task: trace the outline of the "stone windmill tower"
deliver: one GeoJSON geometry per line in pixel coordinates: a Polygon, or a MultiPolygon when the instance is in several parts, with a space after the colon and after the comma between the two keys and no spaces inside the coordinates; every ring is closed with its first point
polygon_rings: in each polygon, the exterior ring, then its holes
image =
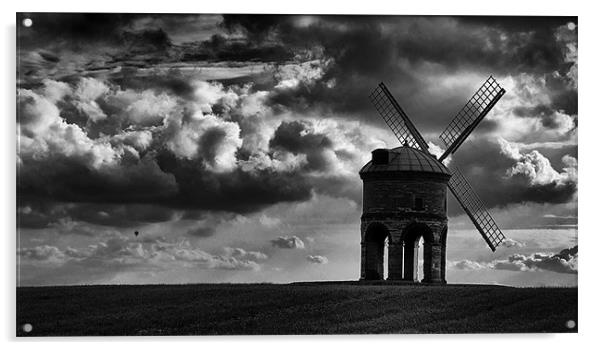
{"type": "Polygon", "coordinates": [[[438,158],[429,153],[426,142],[383,83],[371,93],[370,98],[379,113],[403,145],[393,149],[377,149],[372,152],[372,160],[361,169],[360,176],[364,182],[363,203],[363,213],[361,219],[361,280],[382,280],[384,276],[384,250],[388,243],[388,279],[417,282],[419,241],[423,239],[423,283],[445,283],[445,272],[447,229],[447,186],[450,190],[493,252],[505,238],[482,202],[457,167],[448,168],[442,163],[449,155],[453,154],[504,94],[505,90],[490,76],[454,118],[439,137],[448,149],[438,158]]]}

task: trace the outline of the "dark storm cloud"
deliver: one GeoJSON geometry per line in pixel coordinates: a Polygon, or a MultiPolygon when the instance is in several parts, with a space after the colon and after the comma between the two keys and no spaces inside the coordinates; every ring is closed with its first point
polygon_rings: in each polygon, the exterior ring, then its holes
{"type": "MultiPolygon", "coordinates": [[[[217,174],[201,169],[195,161],[178,160],[169,154],[158,157],[158,164],[153,165],[152,172],[142,172],[119,169],[122,175],[93,170],[77,163],[64,164],[56,163],[46,165],[38,163],[26,163],[20,175],[18,193],[21,198],[42,198],[68,202],[127,203],[131,206],[123,216],[108,215],[104,216],[97,213],[96,208],[80,208],[71,214],[85,221],[101,224],[113,224],[117,226],[133,226],[140,222],[164,221],[170,218],[171,210],[161,209],[161,205],[176,208],[189,208],[237,212],[246,212],[255,211],[278,202],[308,200],[311,196],[311,185],[302,173],[278,173],[271,171],[263,171],[253,174],[237,170],[230,173],[217,174]],[[160,207],[151,207],[137,206],[133,204],[146,202],[158,204],[160,207]],[[39,170],[44,170],[44,177],[39,176],[39,170]]],[[[30,226],[45,226],[51,219],[37,214],[23,215],[23,224],[30,226]]]]}
{"type": "Polygon", "coordinates": [[[145,161],[134,165],[104,170],[99,170],[88,167],[77,161],[58,157],[44,161],[35,161],[23,160],[24,164],[19,174],[18,193],[22,196],[38,196],[68,202],[74,201],[83,202],[97,202],[132,203],[150,201],[159,201],[170,197],[177,193],[177,183],[172,176],[161,171],[157,164],[153,161],[145,161]]]}
{"type": "Polygon", "coordinates": [[[34,208],[21,198],[18,199],[17,220],[17,226],[24,228],[46,228],[52,223],[56,221],[60,214],[56,213],[51,213],[55,215],[51,215],[46,211],[48,207],[46,205],[44,209],[34,208]]]}
{"type": "Polygon", "coordinates": [[[85,203],[83,204],[72,204],[65,213],[74,220],[83,221],[95,224],[101,225],[123,227],[132,227],[144,224],[163,222],[173,219],[175,215],[174,211],[163,206],[144,204],[113,205],[101,204],[93,204],[85,203]]]}
{"type": "Polygon", "coordinates": [[[193,46],[182,48],[181,61],[190,61],[211,60],[218,61],[222,60],[227,61],[252,61],[275,62],[290,60],[294,58],[294,51],[280,44],[278,45],[271,44],[257,45],[252,42],[228,39],[222,35],[216,34],[209,40],[193,46]]]}
{"type": "Polygon", "coordinates": [[[317,133],[308,132],[308,126],[301,121],[295,121],[291,122],[283,122],[276,130],[274,136],[270,141],[270,147],[277,149],[282,149],[290,152],[294,154],[305,154],[307,158],[307,164],[306,168],[309,170],[323,170],[327,169],[330,163],[323,153],[324,149],[331,149],[333,145],[331,140],[325,135],[317,133]]]}
{"type": "Polygon", "coordinates": [[[164,153],[158,156],[159,166],[166,172],[174,175],[178,184],[179,194],[169,199],[168,204],[175,207],[193,208],[242,212],[255,211],[275,203],[286,201],[298,201],[310,199],[311,194],[311,186],[301,173],[294,172],[286,173],[279,173],[271,171],[260,171],[254,174],[245,172],[238,169],[228,173],[220,174],[211,173],[198,167],[197,161],[177,160],[172,154],[164,153]]]}
{"type": "MultiPolygon", "coordinates": [[[[275,106],[303,111],[308,109],[339,112],[374,123],[381,123],[367,98],[369,92],[380,80],[385,81],[417,125],[425,132],[439,132],[477,87],[469,88],[465,91],[429,92],[433,82],[428,78],[442,74],[466,71],[482,74],[484,80],[488,74],[500,75],[524,73],[537,74],[560,72],[556,80],[563,80],[572,63],[565,63],[566,40],[557,34],[557,28],[577,18],[565,18],[445,17],[380,16],[324,16],[226,15],[216,27],[226,32],[213,34],[210,39],[173,46],[167,33],[171,31],[177,18],[188,19],[192,16],[169,15],[161,17],[150,15],[143,17],[131,15],[109,16],[75,16],[65,16],[61,24],[54,23],[49,32],[55,34],[61,30],[77,29],[83,22],[100,23],[99,28],[110,27],[107,37],[113,37],[123,46],[113,55],[115,64],[145,67],[160,62],[210,61],[287,62],[320,58],[331,59],[335,62],[320,79],[312,83],[302,82],[295,88],[283,90],[269,96],[275,106]],[[136,40],[127,40],[131,35],[136,40]],[[146,24],[134,26],[138,22],[146,24]]],[[[576,91],[566,88],[566,82],[559,82],[558,92],[553,95],[552,107],[571,113],[576,110],[576,91]]],[[[95,41],[95,34],[85,31],[73,35],[95,41]]],[[[48,19],[58,22],[56,14],[48,19]]]]}
{"type": "MultiPolygon", "coordinates": [[[[480,74],[532,74],[546,82],[540,93],[550,97],[549,103],[509,108],[514,115],[530,119],[540,119],[543,127],[554,131],[562,126],[557,112],[576,113],[576,88],[571,88],[570,63],[565,62],[567,51],[562,45],[576,33],[564,33],[565,39],[558,39],[556,29],[571,19],[530,22],[526,17],[519,27],[499,25],[500,18],[474,20],[454,17],[260,16],[226,16],[218,29],[225,32],[207,35],[207,40],[175,44],[171,37],[175,29],[167,16],[41,15],[33,17],[36,30],[20,33],[24,48],[32,47],[31,64],[51,68],[62,60],[60,53],[40,48],[46,46],[90,55],[82,71],[120,67],[120,72],[88,81],[77,74],[56,82],[51,94],[46,80],[32,90],[45,90],[44,101],[30,93],[22,94],[19,103],[21,131],[27,136],[44,135],[37,129],[47,126],[46,116],[57,114],[64,120],[49,146],[43,144],[31,154],[21,154],[18,193],[23,198],[71,203],[148,205],[141,217],[123,218],[115,211],[80,208],[69,215],[77,219],[103,225],[131,226],[141,222],[169,220],[173,209],[217,210],[243,213],[256,211],[276,203],[307,200],[314,192],[361,201],[361,185],[356,175],[342,174],[337,166],[345,162],[355,165],[358,155],[338,145],[336,139],[313,129],[310,120],[283,120],[270,131],[262,124],[280,113],[330,119],[333,110],[343,118],[383,124],[368,101],[367,94],[381,80],[389,81],[391,90],[422,131],[441,131],[457,108],[461,107],[473,91],[458,89],[435,89],[438,77],[470,71],[480,74]],[[174,68],[162,73],[150,73],[136,68],[192,60],[215,60],[226,69],[238,61],[279,63],[272,77],[261,80],[232,81],[224,86],[200,85],[194,78],[174,68]],[[270,162],[287,163],[279,169],[263,164],[243,170],[238,162],[250,162],[256,154],[247,145],[254,134],[267,138],[267,149],[261,154],[270,162]],[[227,99],[251,95],[266,89],[254,115],[248,116],[241,105],[231,106],[227,99]],[[105,42],[112,53],[101,61],[88,45],[105,42]],[[44,36],[55,38],[65,31],[74,44],[62,46],[60,40],[48,40],[48,45],[42,45],[44,36]],[[301,156],[302,164],[296,167],[276,156],[301,156]],[[298,64],[312,61],[290,77],[285,65],[298,64]],[[95,25],[105,35],[78,29],[85,22],[95,25]],[[217,115],[212,123],[193,114],[199,110],[217,115]],[[167,207],[162,216],[152,212],[167,207]],[[47,146],[48,156],[38,155],[47,146]],[[37,29],[48,26],[48,34],[37,29]]],[[[522,172],[508,178],[507,172],[518,161],[501,156],[493,143],[483,141],[483,147],[456,155],[456,160],[490,207],[527,201],[561,203],[571,200],[576,190],[576,181],[535,183],[522,172]],[[493,179],[488,185],[481,178],[493,179]]],[[[52,212],[36,210],[23,216],[23,222],[32,227],[42,227],[58,218],[52,212]]],[[[481,134],[493,131],[498,126],[495,121],[486,121],[476,132],[481,134]]],[[[345,141],[360,142],[362,135],[350,137],[345,141]]],[[[567,153],[550,158],[556,162],[567,153]]]]}
{"type": "Polygon", "coordinates": [[[62,203],[46,200],[40,201],[40,197],[20,196],[18,215],[20,228],[47,228],[66,220],[79,221],[97,225],[126,228],[172,220],[176,214],[173,209],[164,206],[147,204],[138,204],[134,203],[128,204],[94,203],[62,203]]]}
{"type": "MultiPolygon", "coordinates": [[[[448,96],[428,96],[429,83],[425,81],[435,69],[445,72],[463,71],[482,72],[484,79],[488,74],[500,75],[524,73],[539,74],[561,71],[561,78],[572,64],[565,62],[565,44],[556,37],[557,27],[567,23],[572,18],[558,18],[542,21],[535,18],[522,18],[520,27],[500,26],[504,18],[492,17],[481,17],[476,19],[448,17],[325,16],[308,20],[307,25],[300,25],[301,17],[293,16],[225,16],[224,22],[228,28],[243,28],[255,42],[274,41],[274,37],[279,38],[284,45],[302,48],[317,46],[322,48],[321,56],[333,58],[336,63],[326,72],[321,80],[310,87],[300,84],[296,89],[288,90],[272,96],[274,103],[303,110],[309,107],[351,113],[362,118],[371,118],[374,113],[367,99],[368,92],[381,80],[386,81],[403,106],[417,119],[416,123],[426,127],[427,132],[437,125],[437,131],[442,127],[441,120],[448,120],[473,92],[453,92],[448,96]],[[336,87],[332,90],[325,85],[326,81],[336,81],[336,87]],[[433,69],[426,69],[429,64],[433,69]]],[[[574,92],[559,93],[558,98],[572,104],[574,92]]],[[[575,108],[563,108],[570,113],[575,108]]],[[[566,84],[560,87],[567,90],[566,84]]],[[[558,101],[552,103],[557,107],[558,101]]]]}
{"type": "MultiPolygon", "coordinates": [[[[38,89],[19,91],[19,131],[22,136],[19,157],[19,178],[17,190],[23,206],[32,210],[21,214],[21,227],[46,227],[63,219],[120,227],[132,227],[142,224],[172,220],[175,209],[185,209],[249,213],[282,202],[306,201],[315,193],[347,197],[360,201],[359,182],[353,170],[352,177],[335,172],[339,162],[355,162],[357,157],[345,148],[337,148],[328,135],[314,130],[316,121],[300,121],[282,122],[274,129],[269,129],[261,115],[246,115],[248,108],[266,109],[261,99],[249,95],[249,90],[226,90],[222,85],[196,81],[186,81],[193,93],[182,97],[173,95],[161,86],[141,91],[126,89],[92,78],[84,78],[72,83],[48,80],[38,89]],[[191,113],[192,108],[215,112],[222,117],[191,113]],[[267,148],[259,153],[256,145],[263,138],[267,148]],[[39,209],[37,202],[61,204],[39,209]],[[240,105],[232,105],[231,98],[241,98],[240,105]],[[251,143],[245,149],[240,136],[251,143]]],[[[337,137],[360,138],[359,130],[352,129],[337,137]]],[[[202,230],[195,234],[210,235],[210,231],[202,230]]]]}
{"type": "Polygon", "coordinates": [[[26,17],[32,19],[34,25],[26,30],[20,30],[18,34],[20,41],[20,45],[27,47],[30,45],[37,45],[44,42],[69,39],[70,40],[76,40],[75,45],[81,44],[82,41],[116,41],[120,39],[121,30],[134,19],[144,15],[138,14],[94,13],[22,13],[17,15],[19,24],[26,17]]]}
{"type": "Polygon", "coordinates": [[[185,99],[191,99],[195,88],[191,85],[191,78],[187,76],[179,69],[171,69],[164,74],[141,74],[137,68],[133,67],[131,68],[123,68],[120,74],[111,76],[110,80],[124,89],[133,89],[138,91],[148,89],[152,89],[158,92],[164,92],[176,95],[185,99]]]}
{"type": "Polygon", "coordinates": [[[270,142],[271,147],[281,148],[294,153],[303,153],[316,148],[331,147],[332,143],[326,135],[320,134],[306,133],[308,126],[301,121],[295,121],[291,122],[284,122],[279,126],[270,142]]]}
{"type": "Polygon", "coordinates": [[[556,110],[549,105],[542,104],[532,107],[527,107],[519,106],[513,109],[513,113],[518,116],[528,118],[535,118],[540,119],[543,127],[554,130],[562,126],[561,125],[559,120],[555,118],[555,114],[556,110]]]}
{"type": "MultiPolygon", "coordinates": [[[[487,207],[503,207],[509,204],[529,202],[542,203],[565,203],[572,200],[577,191],[577,178],[557,179],[550,179],[548,183],[539,182],[534,184],[529,177],[523,174],[511,175],[507,172],[517,164],[517,160],[510,158],[502,154],[499,142],[480,139],[467,142],[453,157],[453,162],[467,178],[471,185],[487,207]]],[[[562,168],[567,166],[560,162],[553,164],[549,164],[550,168],[537,168],[541,172],[557,170],[562,173],[562,168]]],[[[454,199],[449,209],[451,216],[463,212],[454,199]]],[[[569,150],[565,149],[557,152],[562,155],[571,154],[569,150]]]]}

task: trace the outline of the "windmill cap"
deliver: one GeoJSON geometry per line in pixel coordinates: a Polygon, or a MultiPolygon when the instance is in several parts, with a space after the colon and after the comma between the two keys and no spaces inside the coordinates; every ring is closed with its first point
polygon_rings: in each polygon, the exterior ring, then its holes
{"type": "Polygon", "coordinates": [[[450,172],[447,167],[437,160],[434,156],[420,150],[407,146],[403,146],[392,149],[377,149],[372,152],[372,160],[365,165],[360,171],[360,175],[369,173],[386,172],[413,172],[432,173],[446,175],[447,177],[451,176],[450,172]]]}

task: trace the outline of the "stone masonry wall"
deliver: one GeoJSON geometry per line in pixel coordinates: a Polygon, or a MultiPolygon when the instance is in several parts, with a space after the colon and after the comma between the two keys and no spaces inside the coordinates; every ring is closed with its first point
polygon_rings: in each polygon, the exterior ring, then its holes
{"type": "Polygon", "coordinates": [[[413,255],[416,237],[424,236],[425,265],[424,270],[425,282],[438,283],[445,283],[444,276],[445,263],[441,260],[445,257],[445,234],[447,230],[446,204],[447,196],[446,179],[414,176],[410,177],[380,178],[364,179],[364,190],[363,213],[361,223],[362,256],[361,279],[369,279],[374,276],[366,276],[366,271],[375,269],[374,263],[381,263],[373,255],[381,253],[371,250],[365,243],[371,223],[383,224],[389,232],[389,262],[383,262],[389,266],[389,279],[393,280],[397,279],[414,280],[416,275],[408,268],[418,257],[413,255]],[[415,208],[416,198],[422,198],[422,208],[415,208]]]}

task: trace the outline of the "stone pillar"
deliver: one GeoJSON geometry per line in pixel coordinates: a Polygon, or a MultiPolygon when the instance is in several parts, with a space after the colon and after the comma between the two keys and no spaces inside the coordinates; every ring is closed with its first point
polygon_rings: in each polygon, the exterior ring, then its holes
{"type": "Polygon", "coordinates": [[[403,259],[403,245],[400,243],[393,243],[389,242],[388,258],[389,260],[388,265],[388,280],[399,280],[403,279],[402,271],[403,259]]]}
{"type": "Polygon", "coordinates": [[[365,258],[363,259],[364,265],[364,280],[382,280],[383,276],[384,244],[381,242],[375,242],[369,241],[364,243],[363,249],[365,258]]]}
{"type": "Polygon", "coordinates": [[[446,284],[446,246],[442,244],[441,249],[441,283],[446,284]]]}
{"type": "Polygon", "coordinates": [[[446,253],[447,229],[447,225],[445,225],[442,232],[441,239],[441,283],[446,284],[446,253]]]}
{"type": "Polygon", "coordinates": [[[403,270],[404,274],[403,280],[414,282],[416,282],[417,272],[417,263],[418,257],[416,253],[418,246],[418,239],[414,242],[405,242],[404,247],[404,252],[403,256],[404,266],[403,270]]]}
{"type": "Polygon", "coordinates": [[[360,276],[360,280],[365,280],[366,278],[366,246],[364,242],[362,240],[361,245],[361,257],[360,276]]]}
{"type": "Polygon", "coordinates": [[[433,244],[430,248],[431,256],[430,260],[428,264],[425,258],[425,282],[432,283],[442,283],[441,272],[441,245],[437,244],[433,244]],[[429,272],[429,276],[427,278],[426,270],[428,266],[429,272]]]}

